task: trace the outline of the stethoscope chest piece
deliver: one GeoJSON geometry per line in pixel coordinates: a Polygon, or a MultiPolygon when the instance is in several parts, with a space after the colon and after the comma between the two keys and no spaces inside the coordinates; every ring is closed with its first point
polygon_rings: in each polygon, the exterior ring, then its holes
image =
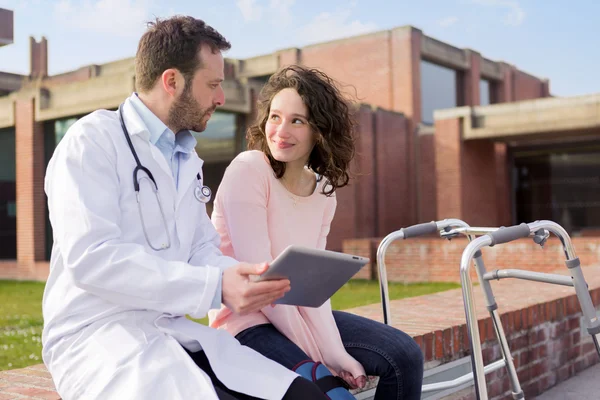
{"type": "Polygon", "coordinates": [[[207,203],[210,201],[212,193],[210,188],[207,186],[196,186],[194,190],[194,195],[198,201],[203,203],[207,203]]]}

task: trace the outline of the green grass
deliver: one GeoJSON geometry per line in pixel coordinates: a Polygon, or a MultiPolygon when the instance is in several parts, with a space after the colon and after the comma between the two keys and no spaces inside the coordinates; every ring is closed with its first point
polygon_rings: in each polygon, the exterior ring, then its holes
{"type": "MultiPolygon", "coordinates": [[[[42,297],[45,284],[40,282],[27,282],[5,281],[0,280],[0,370],[14,369],[41,363],[41,335],[43,323],[41,308],[42,297]]],[[[341,310],[380,302],[379,287],[378,283],[374,281],[355,280],[348,283],[332,297],[332,307],[337,310],[341,310]]],[[[390,300],[419,296],[460,287],[457,283],[428,283],[412,284],[390,283],[389,288],[390,300]]],[[[195,321],[206,324],[208,319],[204,318],[195,321]]]]}
{"type": "MultiPolygon", "coordinates": [[[[333,310],[342,310],[380,302],[379,283],[375,281],[357,280],[352,280],[343,286],[331,299],[333,310]]],[[[390,300],[400,299],[430,294],[460,287],[460,284],[454,283],[426,283],[406,284],[393,282],[389,284],[389,296],[390,300]]]]}
{"type": "Polygon", "coordinates": [[[41,335],[43,322],[41,310],[41,306],[44,284],[39,282],[28,282],[0,281],[0,370],[4,370],[24,367],[29,365],[41,363],[41,335]]]}

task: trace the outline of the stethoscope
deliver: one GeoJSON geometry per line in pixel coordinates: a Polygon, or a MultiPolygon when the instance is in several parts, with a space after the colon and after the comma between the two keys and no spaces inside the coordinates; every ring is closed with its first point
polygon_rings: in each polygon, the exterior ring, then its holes
{"type": "MultiPolygon", "coordinates": [[[[136,198],[139,213],[145,238],[152,249],[156,251],[165,250],[171,247],[171,240],[165,216],[158,192],[158,187],[155,179],[149,169],[142,165],[136,152],[124,121],[122,110],[123,103],[118,108],[119,117],[121,126],[131,152],[136,162],[136,166],[133,172],[133,183],[136,194],[136,198]],[[164,228],[167,239],[166,243],[162,243],[158,246],[154,246],[149,239],[146,228],[140,203],[140,181],[145,179],[150,181],[156,199],[160,210],[164,228]],[[143,171],[146,175],[138,179],[139,171],[143,171]]],[[[202,180],[200,173],[196,176],[198,183],[194,190],[194,197],[200,202],[205,204],[209,202],[212,194],[211,190],[208,186],[199,184],[202,180]]]]}

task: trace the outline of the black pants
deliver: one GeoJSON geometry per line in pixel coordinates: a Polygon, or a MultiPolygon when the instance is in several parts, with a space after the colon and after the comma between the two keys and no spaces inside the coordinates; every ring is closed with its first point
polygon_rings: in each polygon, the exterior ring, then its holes
{"type": "MultiPolygon", "coordinates": [[[[204,351],[201,351],[193,353],[185,350],[200,369],[201,368],[211,379],[216,392],[220,400],[260,400],[260,399],[228,389],[216,376],[209,363],[204,351]]],[[[325,394],[321,392],[317,385],[310,381],[301,377],[297,377],[292,383],[285,394],[282,400],[328,400],[325,394]]]]}

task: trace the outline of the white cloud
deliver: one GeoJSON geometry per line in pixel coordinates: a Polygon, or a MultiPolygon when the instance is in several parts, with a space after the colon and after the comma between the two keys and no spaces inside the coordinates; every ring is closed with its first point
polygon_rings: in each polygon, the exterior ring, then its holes
{"type": "Polygon", "coordinates": [[[2,0],[0,3],[0,8],[3,8],[15,11],[23,11],[27,9],[36,7],[40,5],[40,0],[2,0]]]}
{"type": "Polygon", "coordinates": [[[439,26],[440,26],[443,28],[447,28],[457,23],[459,19],[457,16],[448,16],[438,21],[439,26]]]}
{"type": "Polygon", "coordinates": [[[274,24],[274,25],[283,27],[287,26],[291,23],[292,17],[291,12],[291,8],[294,4],[296,0],[270,0],[269,13],[272,16],[271,20],[274,24]]]}
{"type": "Polygon", "coordinates": [[[507,10],[503,20],[504,24],[514,26],[518,26],[522,24],[525,18],[526,14],[522,7],[520,5],[518,1],[514,0],[471,0],[471,2],[477,4],[485,6],[494,7],[507,10]]]}
{"type": "Polygon", "coordinates": [[[378,29],[376,23],[364,23],[356,19],[350,20],[352,9],[344,9],[333,13],[327,12],[322,12],[315,17],[299,31],[299,39],[304,42],[320,42],[358,35],[374,31],[378,29]]]}
{"type": "Polygon", "coordinates": [[[258,21],[262,18],[263,10],[263,6],[257,4],[257,0],[237,0],[236,5],[240,10],[245,21],[247,22],[254,21],[258,21]]]}
{"type": "Polygon", "coordinates": [[[295,4],[296,0],[270,0],[268,5],[263,5],[261,0],[237,0],[236,4],[246,22],[259,22],[266,16],[269,23],[275,26],[282,27],[288,26],[291,21],[291,7],[295,4]]]}
{"type": "Polygon", "coordinates": [[[149,5],[149,0],[98,0],[92,1],[88,0],[82,1],[61,0],[54,4],[54,18],[61,24],[77,29],[81,30],[126,37],[131,36],[139,36],[145,27],[145,23],[151,19],[148,13],[149,5]]]}

